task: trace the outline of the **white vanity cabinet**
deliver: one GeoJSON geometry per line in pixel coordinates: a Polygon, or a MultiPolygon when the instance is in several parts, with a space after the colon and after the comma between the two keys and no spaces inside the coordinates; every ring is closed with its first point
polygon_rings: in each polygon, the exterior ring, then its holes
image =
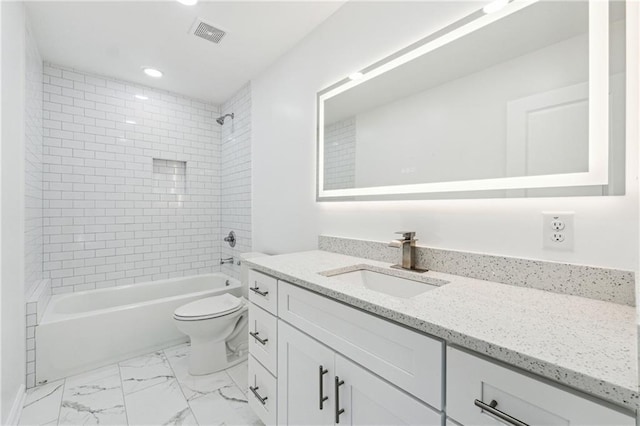
{"type": "Polygon", "coordinates": [[[265,425],[277,425],[277,348],[278,344],[277,323],[277,297],[278,283],[275,278],[253,270],[248,270],[249,296],[249,342],[248,379],[249,391],[248,398],[250,406],[265,425]]]}
{"type": "Polygon", "coordinates": [[[250,311],[249,404],[266,425],[327,425],[336,424],[359,425],[419,425],[474,426],[495,425],[636,426],[635,417],[602,402],[517,369],[513,369],[460,349],[445,345],[444,341],[425,335],[350,306],[256,271],[250,271],[250,311]]]}
{"type": "Polygon", "coordinates": [[[283,321],[279,321],[279,332],[278,351],[279,355],[278,400],[278,424],[291,426],[304,424],[325,425],[339,424],[352,425],[442,425],[442,414],[392,385],[386,381],[293,327],[283,321]]]}
{"type": "Polygon", "coordinates": [[[586,398],[570,391],[557,387],[527,374],[519,372],[456,348],[447,347],[447,416],[463,426],[480,425],[507,425],[520,426],[524,425],[605,426],[632,426],[636,424],[634,417],[586,398]]]}
{"type": "Polygon", "coordinates": [[[444,342],[409,329],[280,280],[278,292],[278,317],[339,353],[359,364],[396,386],[439,411],[444,407],[443,399],[444,373],[443,375],[444,342]]]}
{"type": "Polygon", "coordinates": [[[279,320],[279,338],[278,343],[279,357],[278,361],[280,374],[278,380],[278,389],[280,397],[278,403],[279,424],[284,425],[300,425],[304,424],[327,425],[334,423],[334,413],[335,399],[333,383],[334,365],[334,352],[324,345],[303,333],[279,320]]]}

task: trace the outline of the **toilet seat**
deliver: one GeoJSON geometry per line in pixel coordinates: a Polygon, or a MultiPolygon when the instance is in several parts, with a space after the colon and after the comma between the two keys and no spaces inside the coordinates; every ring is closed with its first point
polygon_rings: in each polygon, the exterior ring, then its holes
{"type": "Polygon", "coordinates": [[[237,311],[243,306],[242,299],[227,293],[222,295],[204,298],[189,303],[178,308],[174,312],[174,319],[181,321],[194,321],[210,319],[227,315],[237,311]]]}

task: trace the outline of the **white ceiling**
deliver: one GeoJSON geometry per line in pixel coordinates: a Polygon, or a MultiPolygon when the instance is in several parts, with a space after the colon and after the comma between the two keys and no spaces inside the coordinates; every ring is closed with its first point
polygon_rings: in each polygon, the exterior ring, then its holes
{"type": "Polygon", "coordinates": [[[44,60],[85,71],[118,78],[218,103],[225,101],[239,88],[266,68],[281,55],[291,48],[342,5],[344,1],[301,1],[279,2],[264,1],[252,2],[237,1],[217,2],[201,2],[194,6],[185,6],[175,1],[114,2],[92,1],[46,2],[27,2],[27,8],[33,32],[44,60]],[[215,44],[188,33],[197,16],[228,33],[219,44],[215,44]],[[164,72],[164,78],[154,79],[146,76],[140,69],[144,66],[156,67],[164,72]]]}

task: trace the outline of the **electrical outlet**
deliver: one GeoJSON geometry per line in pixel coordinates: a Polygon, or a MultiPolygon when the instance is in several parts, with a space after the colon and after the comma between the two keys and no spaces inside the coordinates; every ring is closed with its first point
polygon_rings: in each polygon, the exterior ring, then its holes
{"type": "Polygon", "coordinates": [[[543,228],[542,232],[543,248],[554,250],[573,251],[574,228],[573,224],[574,212],[542,212],[543,218],[543,228]]]}
{"type": "Polygon", "coordinates": [[[563,220],[558,218],[559,219],[553,219],[550,224],[552,229],[556,231],[560,231],[564,229],[565,227],[564,221],[563,220]]]}

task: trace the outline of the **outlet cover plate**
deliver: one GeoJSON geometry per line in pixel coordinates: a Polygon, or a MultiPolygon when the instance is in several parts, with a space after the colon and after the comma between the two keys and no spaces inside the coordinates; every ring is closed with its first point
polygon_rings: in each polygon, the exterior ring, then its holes
{"type": "Polygon", "coordinates": [[[566,212],[568,211],[558,212],[546,211],[541,213],[543,218],[542,223],[543,228],[542,233],[543,247],[544,249],[564,251],[573,251],[574,245],[574,212],[566,212]],[[563,224],[563,228],[558,231],[557,226],[558,221],[563,224]],[[562,237],[558,238],[559,233],[562,237]]]}

